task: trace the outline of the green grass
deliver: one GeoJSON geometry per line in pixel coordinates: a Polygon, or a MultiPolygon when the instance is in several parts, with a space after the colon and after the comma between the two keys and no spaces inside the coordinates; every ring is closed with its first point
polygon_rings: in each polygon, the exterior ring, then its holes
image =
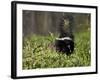
{"type": "Polygon", "coordinates": [[[84,32],[76,33],[75,36],[75,49],[73,53],[69,55],[67,55],[63,53],[56,52],[55,47],[53,45],[55,41],[55,36],[51,33],[50,32],[50,36],[45,36],[33,35],[29,37],[23,39],[23,59],[22,57],[23,65],[23,69],[28,69],[43,68],[52,68],[67,67],[75,67],[88,66],[92,65],[89,63],[91,63],[91,59],[90,55],[91,57],[90,50],[90,32],[88,31],[84,32]]]}

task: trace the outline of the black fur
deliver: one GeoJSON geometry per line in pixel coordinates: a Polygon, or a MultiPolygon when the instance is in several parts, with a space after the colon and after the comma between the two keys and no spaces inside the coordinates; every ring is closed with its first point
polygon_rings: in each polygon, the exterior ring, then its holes
{"type": "MultiPolygon", "coordinates": [[[[67,53],[68,54],[73,52],[74,50],[74,43],[73,36],[69,38],[73,39],[71,40],[66,40],[68,39],[61,40],[57,40],[56,38],[56,50],[60,52],[67,53]]],[[[64,37],[63,36],[63,38],[64,38],[64,37]]],[[[60,39],[60,38],[59,37],[59,39],[60,39]]]]}

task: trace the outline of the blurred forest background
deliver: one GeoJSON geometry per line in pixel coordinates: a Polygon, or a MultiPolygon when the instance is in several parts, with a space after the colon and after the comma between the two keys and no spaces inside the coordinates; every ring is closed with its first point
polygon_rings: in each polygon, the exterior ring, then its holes
{"type": "Polygon", "coordinates": [[[23,35],[24,37],[28,35],[30,35],[34,33],[36,34],[47,35],[49,34],[49,32],[56,34],[59,33],[59,29],[60,25],[59,27],[60,24],[59,24],[61,20],[62,17],[66,15],[66,16],[69,15],[73,16],[74,18],[74,23],[73,23],[74,25],[72,29],[73,32],[77,32],[87,29],[91,28],[90,27],[90,14],[80,13],[73,13],[57,12],[53,12],[39,11],[35,11],[23,10],[23,35]]]}
{"type": "Polygon", "coordinates": [[[51,68],[68,67],[77,67],[90,66],[91,64],[91,48],[90,44],[91,44],[90,38],[91,32],[90,34],[91,20],[90,22],[91,15],[86,13],[75,13],[55,12],[37,11],[23,10],[23,49],[22,68],[24,69],[28,69],[45,68],[51,68]],[[74,43],[75,43],[74,52],[69,55],[68,55],[64,53],[57,52],[54,46],[55,42],[55,40],[58,36],[60,31],[59,30],[61,29],[60,22],[63,16],[69,16],[69,15],[73,17],[74,19],[73,21],[69,21],[74,25],[66,29],[72,30],[73,32],[74,38],[75,36],[74,43]]]}

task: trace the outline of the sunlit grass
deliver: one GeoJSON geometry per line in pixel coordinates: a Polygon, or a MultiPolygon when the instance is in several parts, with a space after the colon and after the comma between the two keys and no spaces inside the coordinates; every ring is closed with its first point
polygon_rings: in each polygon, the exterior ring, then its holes
{"type": "Polygon", "coordinates": [[[75,49],[73,53],[69,55],[63,54],[65,53],[60,53],[55,50],[54,44],[56,36],[55,36],[51,33],[50,32],[50,36],[46,36],[34,35],[31,36],[23,39],[23,59],[22,57],[23,65],[23,69],[28,69],[43,68],[52,68],[67,67],[75,67],[86,66],[90,66],[91,61],[90,44],[90,33],[88,30],[87,32],[83,32],[77,33],[75,35],[75,49]]]}

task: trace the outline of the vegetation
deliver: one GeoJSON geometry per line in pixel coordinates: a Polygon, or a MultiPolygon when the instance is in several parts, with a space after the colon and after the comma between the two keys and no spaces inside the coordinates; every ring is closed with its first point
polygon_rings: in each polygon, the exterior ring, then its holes
{"type": "Polygon", "coordinates": [[[23,59],[22,57],[23,65],[23,69],[28,69],[43,68],[52,68],[67,67],[75,67],[88,66],[92,65],[90,64],[91,62],[90,45],[90,31],[85,31],[87,32],[80,32],[75,34],[75,49],[73,53],[69,55],[68,55],[64,53],[57,52],[55,49],[54,44],[56,36],[52,34],[51,32],[49,36],[48,36],[32,35],[32,36],[24,38],[23,41],[23,59]]]}

